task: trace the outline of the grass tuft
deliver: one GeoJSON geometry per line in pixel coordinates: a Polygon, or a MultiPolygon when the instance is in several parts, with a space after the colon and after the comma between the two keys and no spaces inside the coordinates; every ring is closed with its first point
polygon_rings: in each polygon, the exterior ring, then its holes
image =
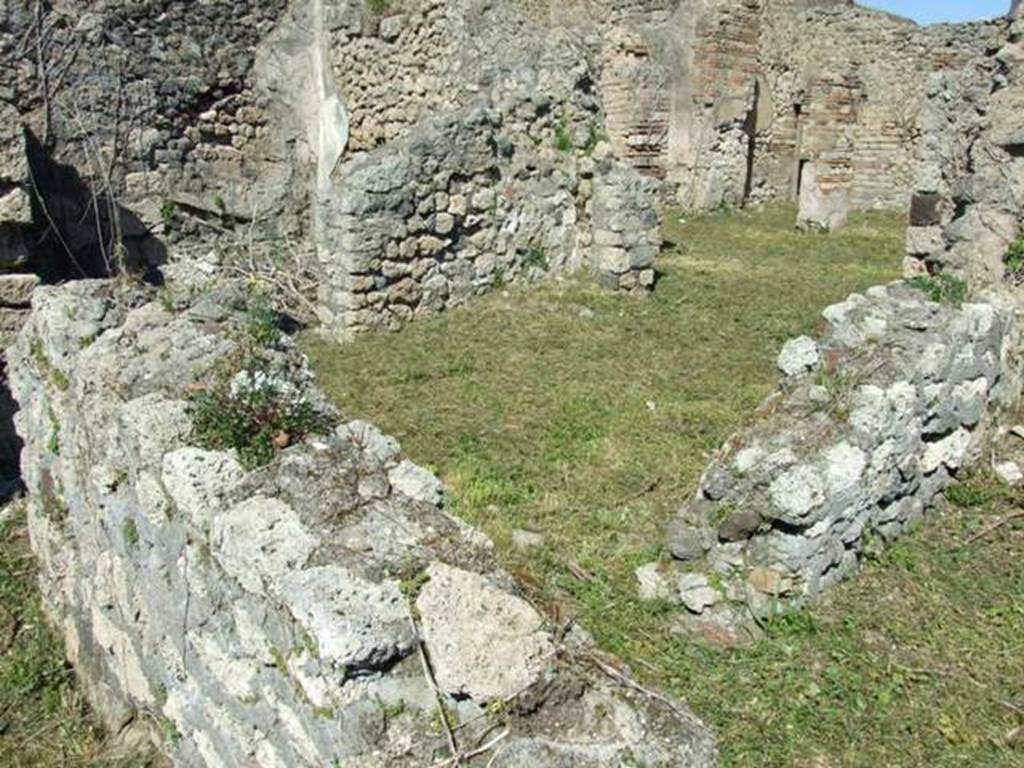
{"type": "Polygon", "coordinates": [[[963,280],[952,275],[942,273],[932,276],[920,276],[912,278],[908,282],[911,286],[919,289],[927,294],[931,301],[959,306],[966,300],[968,289],[967,283],[963,280]]]}

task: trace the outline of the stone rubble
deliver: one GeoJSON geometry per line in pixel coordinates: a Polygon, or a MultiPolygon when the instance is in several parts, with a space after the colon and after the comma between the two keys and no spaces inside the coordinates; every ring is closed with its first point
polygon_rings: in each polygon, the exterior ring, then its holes
{"type": "MultiPolygon", "coordinates": [[[[55,67],[72,62],[47,110],[35,67],[22,61],[0,74],[5,130],[23,120],[52,181],[42,194],[70,237],[74,260],[89,264],[104,239],[78,224],[96,179],[78,123],[96,142],[111,144],[120,126],[111,110],[122,95],[133,115],[116,183],[128,250],[150,268],[167,257],[155,234],[188,251],[255,249],[276,259],[284,241],[290,266],[317,277],[321,320],[341,336],[372,328],[390,328],[463,302],[513,279],[591,270],[609,287],[643,292],[654,285],[659,198],[702,210],[775,198],[802,201],[801,225],[829,229],[839,226],[850,208],[902,207],[911,188],[916,119],[931,73],[951,74],[999,42],[1008,22],[923,27],[841,0],[585,0],[496,3],[491,0],[410,0],[382,10],[359,0],[243,1],[211,0],[193,9],[154,0],[113,0],[98,6],[70,0],[44,8],[54,32],[46,52],[55,67]],[[132,84],[123,90],[117,71],[132,84]]],[[[32,35],[32,0],[8,0],[0,11],[0,50],[12,54],[32,35]]],[[[0,205],[0,248],[12,258],[22,250],[0,205]]],[[[56,238],[40,240],[63,272],[73,269],[56,238]]]]}
{"type": "MultiPolygon", "coordinates": [[[[464,740],[484,735],[489,705],[503,710],[510,735],[471,764],[502,766],[711,766],[715,747],[705,728],[608,679],[586,662],[591,645],[581,630],[562,641],[498,566],[487,538],[444,512],[442,484],[370,424],[354,421],[287,449],[268,467],[247,472],[235,455],[194,446],[187,393],[236,350],[242,291],[205,279],[264,248],[286,271],[313,273],[319,318],[334,335],[389,328],[456,306],[510,281],[590,271],[608,288],[640,293],[655,286],[661,199],[702,210],[777,198],[799,201],[801,228],[835,230],[853,208],[904,207],[911,192],[906,271],[924,282],[874,288],[825,310],[826,335],[787,342],[777,363],[786,378],[750,427],[723,447],[665,534],[671,561],[637,569],[641,597],[677,602],[684,627],[736,640],[778,610],[805,603],[854,571],[867,540],[901,535],[985,445],[998,414],[1019,400],[1017,307],[1024,270],[1010,255],[1024,233],[1023,28],[1018,1],[1007,20],[923,28],[844,0],[526,0],[404,0],[381,13],[359,0],[45,3],[50,67],[68,66],[58,92],[46,93],[37,64],[25,55],[37,3],[7,0],[0,9],[0,105],[0,348],[8,345],[32,535],[48,609],[101,719],[114,730],[148,722],[181,766],[430,765],[447,755],[433,688],[421,670],[421,648],[464,740]],[[169,265],[167,295],[90,280],[56,288],[40,284],[112,273],[106,252],[117,232],[132,268],[152,271],[168,256],[162,240],[206,259],[169,265]],[[107,193],[89,158],[93,146],[124,149],[107,193]],[[936,304],[923,293],[951,276],[966,279],[967,304],[936,304]]],[[[1007,483],[1021,482],[1017,457],[993,467],[1007,483]]],[[[18,441],[2,436],[0,464],[15,466],[18,441]]],[[[276,354],[305,376],[299,355],[285,340],[276,354]]],[[[543,546],[534,533],[518,531],[517,547],[543,546]]],[[[13,414],[15,403],[0,396],[0,416],[13,414]]]]}
{"type": "Polygon", "coordinates": [[[353,130],[350,156],[332,174],[332,187],[319,196],[322,319],[345,335],[364,329],[395,328],[416,317],[432,314],[515,279],[592,269],[611,289],[646,290],[654,284],[653,262],[660,245],[657,185],[618,159],[606,141],[602,101],[591,85],[600,77],[583,34],[568,26],[540,26],[513,8],[466,0],[445,4],[424,0],[420,15],[388,17],[375,26],[344,2],[336,11],[342,23],[336,57],[363,59],[372,52],[385,62],[380,73],[366,73],[373,85],[364,89],[359,67],[339,77],[342,94],[351,94],[353,130]],[[415,71],[415,88],[395,88],[393,82],[410,83],[415,71]],[[465,26],[474,13],[471,42],[465,26]],[[449,82],[449,88],[431,88],[437,82],[449,82]]]}
{"type": "Polygon", "coordinates": [[[1004,461],[993,464],[993,470],[998,478],[1007,485],[1016,487],[1024,483],[1024,470],[1022,470],[1017,462],[1013,461],[1004,461]]]}

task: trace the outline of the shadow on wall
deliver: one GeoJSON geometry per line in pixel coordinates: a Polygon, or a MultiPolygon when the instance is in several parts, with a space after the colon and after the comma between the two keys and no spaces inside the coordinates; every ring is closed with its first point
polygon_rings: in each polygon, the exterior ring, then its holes
{"type": "MultiPolygon", "coordinates": [[[[46,284],[80,279],[109,277],[122,270],[137,275],[154,285],[163,282],[158,267],[166,262],[166,249],[139,218],[106,195],[96,191],[74,168],[55,161],[32,132],[25,129],[25,145],[31,180],[31,203],[32,223],[19,234],[27,246],[28,258],[17,270],[35,274],[46,284]],[[118,252],[123,254],[122,265],[113,255],[118,252]],[[113,247],[119,240],[123,248],[113,247]]],[[[17,406],[9,392],[6,356],[0,349],[0,504],[20,490],[20,457],[22,444],[13,424],[17,406]]],[[[29,312],[29,300],[27,295],[19,298],[17,304],[2,304],[3,312],[16,319],[4,324],[1,332],[14,335],[29,312]]],[[[14,280],[28,275],[10,274],[2,277],[14,280]]],[[[4,296],[0,303],[11,298],[4,296]]]]}
{"type": "Polygon", "coordinates": [[[49,283],[78,279],[108,277],[118,272],[115,245],[119,238],[123,248],[124,271],[142,276],[148,283],[159,284],[162,280],[158,267],[166,262],[166,247],[136,215],[105,194],[92,188],[73,167],[60,164],[51,157],[34,134],[26,128],[26,145],[33,186],[32,203],[33,225],[28,237],[30,255],[27,268],[49,283]]]}
{"type": "Polygon", "coordinates": [[[21,488],[20,455],[23,444],[14,427],[14,416],[17,411],[17,405],[10,392],[6,360],[0,359],[0,504],[7,503],[21,488]]]}

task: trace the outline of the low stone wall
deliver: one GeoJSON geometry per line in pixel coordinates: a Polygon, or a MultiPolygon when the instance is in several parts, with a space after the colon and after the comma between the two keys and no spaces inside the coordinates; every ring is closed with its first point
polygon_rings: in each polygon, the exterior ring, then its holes
{"type": "MultiPolygon", "coordinates": [[[[234,285],[198,284],[192,292],[174,281],[160,302],[141,289],[117,290],[111,282],[87,281],[36,291],[33,315],[11,352],[11,386],[18,400],[32,544],[40,565],[43,598],[98,714],[116,732],[131,721],[151,728],[177,766],[425,766],[450,755],[440,717],[459,727],[454,737],[463,751],[491,744],[465,765],[518,766],[714,766],[714,745],[706,730],[677,706],[666,706],[604,675],[584,632],[556,633],[495,563],[492,545],[483,535],[444,513],[442,485],[432,475],[401,457],[397,443],[366,423],[352,422],[281,451],[271,465],[247,472],[232,453],[195,448],[188,399],[238,352],[245,332],[244,293],[234,285]],[[428,658],[439,693],[423,671],[428,658]]],[[[293,396],[323,406],[300,357],[283,338],[264,351],[289,371],[293,396]]],[[[186,266],[178,271],[194,280],[199,271],[186,266]]]]}
{"type": "Polygon", "coordinates": [[[1018,335],[1012,307],[978,302],[959,306],[935,303],[919,288],[899,283],[855,295],[823,312],[829,327],[819,342],[804,337],[788,342],[778,361],[786,376],[779,391],[761,406],[750,425],[723,446],[702,477],[696,497],[682,508],[669,527],[666,545],[672,561],[643,567],[637,572],[645,596],[670,598],[684,606],[686,625],[735,639],[772,614],[813,599],[855,571],[864,548],[874,538],[888,543],[924,516],[932,500],[980,448],[993,411],[1018,400],[1020,361],[1014,357],[1018,335]]]}

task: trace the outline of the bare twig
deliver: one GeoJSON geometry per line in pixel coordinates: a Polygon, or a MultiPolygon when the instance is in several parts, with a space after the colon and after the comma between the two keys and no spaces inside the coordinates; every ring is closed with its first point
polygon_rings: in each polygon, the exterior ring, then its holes
{"type": "Polygon", "coordinates": [[[579,564],[575,561],[568,561],[567,567],[571,574],[578,580],[584,582],[595,582],[595,577],[587,571],[579,564]]]}
{"type": "Polygon", "coordinates": [[[663,481],[663,477],[659,476],[641,489],[632,493],[625,495],[616,501],[616,506],[628,503],[643,497],[653,492],[660,486],[663,481]]]}
{"type": "MultiPolygon", "coordinates": [[[[485,711],[456,725],[452,729],[457,732],[473,724],[491,716],[491,712],[485,711]]],[[[524,687],[500,700],[502,707],[506,706],[511,703],[528,690],[533,685],[531,684],[524,687]]]]}
{"type": "Polygon", "coordinates": [[[269,273],[267,269],[257,267],[243,268],[228,264],[227,269],[232,272],[241,276],[249,278],[254,277],[269,284],[285,293],[303,306],[308,313],[315,317],[317,308],[315,304],[307,298],[296,286],[286,283],[284,279],[279,277],[277,271],[270,268],[269,273]]]}
{"type": "Polygon", "coordinates": [[[968,538],[965,542],[967,546],[989,535],[1005,526],[1009,523],[1015,520],[1024,518],[1024,511],[1019,511],[1007,515],[968,538]]]}
{"type": "Polygon", "coordinates": [[[30,186],[31,185],[36,199],[39,203],[42,212],[48,223],[50,228],[54,233],[72,264],[83,279],[88,276],[86,272],[76,258],[71,248],[50,212],[30,164],[28,168],[30,186]]]}
{"type": "Polygon", "coordinates": [[[461,758],[453,730],[449,722],[443,696],[438,686],[423,642],[421,638],[418,625],[410,605],[407,603],[407,617],[413,632],[424,676],[428,682],[434,694],[439,717],[446,734],[451,756],[443,765],[451,765],[458,766],[461,758]]]}
{"type": "Polygon", "coordinates": [[[44,147],[49,146],[52,126],[52,110],[48,77],[49,72],[47,65],[46,38],[43,25],[43,9],[41,0],[36,0],[34,7],[34,25],[36,30],[35,43],[35,49],[40,89],[40,96],[43,103],[43,132],[42,143],[44,147]]]}
{"type": "Polygon", "coordinates": [[[1024,708],[1020,707],[1013,703],[1005,700],[1000,699],[996,702],[1020,715],[1024,716],[1024,708]]]}
{"type": "Polygon", "coordinates": [[[15,643],[23,625],[21,619],[15,616],[5,609],[5,612],[11,616],[11,621],[7,636],[0,647],[0,655],[5,654],[15,643]]]}
{"type": "Polygon", "coordinates": [[[644,686],[610,664],[599,658],[596,653],[591,652],[584,656],[602,672],[620,684],[633,689],[662,704],[670,709],[678,718],[697,725],[702,725],[695,716],[679,707],[675,702],[661,694],[644,686]]]}
{"type": "Polygon", "coordinates": [[[115,180],[115,175],[121,163],[122,134],[126,129],[124,123],[125,100],[123,79],[119,74],[114,116],[111,122],[112,134],[108,149],[109,159],[105,162],[98,141],[93,118],[98,111],[90,106],[84,109],[76,97],[69,106],[71,115],[82,137],[82,146],[92,177],[90,207],[93,213],[97,240],[107,273],[124,273],[124,247],[115,180]],[[100,210],[101,199],[105,208],[106,226],[105,232],[100,210]]]}
{"type": "Polygon", "coordinates": [[[507,728],[494,738],[479,747],[469,751],[441,761],[434,764],[431,768],[449,768],[453,766],[457,766],[461,760],[468,760],[486,753],[491,750],[511,734],[507,728]]]}

